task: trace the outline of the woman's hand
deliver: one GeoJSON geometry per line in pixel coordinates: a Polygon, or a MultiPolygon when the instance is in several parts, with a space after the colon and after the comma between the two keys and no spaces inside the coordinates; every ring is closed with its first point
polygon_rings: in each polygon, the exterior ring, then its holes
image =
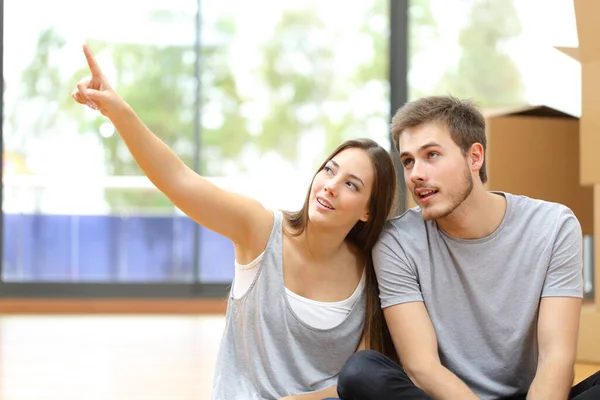
{"type": "Polygon", "coordinates": [[[124,108],[125,104],[124,100],[115,92],[102,72],[93,54],[87,45],[83,45],[83,51],[86,57],[91,76],[81,80],[77,84],[77,90],[72,93],[72,96],[76,102],[87,106],[95,110],[99,110],[104,116],[110,117],[120,110],[124,108]]]}

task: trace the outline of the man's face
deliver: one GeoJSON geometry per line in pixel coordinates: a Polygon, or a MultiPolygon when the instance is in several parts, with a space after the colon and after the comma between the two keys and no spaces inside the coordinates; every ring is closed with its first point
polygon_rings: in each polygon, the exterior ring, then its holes
{"type": "Polygon", "coordinates": [[[453,141],[447,128],[441,124],[427,123],[416,127],[405,129],[399,139],[399,148],[406,182],[416,204],[420,206],[424,220],[429,220],[447,217],[468,198],[473,188],[473,176],[467,159],[457,144],[453,141]]]}

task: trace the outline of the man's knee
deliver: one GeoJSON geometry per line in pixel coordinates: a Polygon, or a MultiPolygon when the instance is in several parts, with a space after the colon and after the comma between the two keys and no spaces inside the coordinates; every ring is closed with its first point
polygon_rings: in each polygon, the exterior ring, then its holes
{"type": "Polygon", "coordinates": [[[382,376],[379,372],[385,365],[384,360],[385,356],[373,350],[362,350],[352,355],[345,364],[339,373],[337,386],[339,394],[348,393],[359,393],[368,387],[377,386],[377,379],[382,376]]]}

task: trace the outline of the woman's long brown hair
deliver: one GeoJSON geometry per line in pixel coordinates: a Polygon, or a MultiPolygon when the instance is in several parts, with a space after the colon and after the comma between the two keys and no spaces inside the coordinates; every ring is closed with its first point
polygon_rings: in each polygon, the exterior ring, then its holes
{"type": "MultiPolygon", "coordinates": [[[[378,285],[372,263],[371,250],[377,241],[384,226],[391,215],[397,198],[397,187],[396,172],[389,152],[372,139],[353,139],[343,143],[332,152],[318,169],[317,173],[323,169],[329,160],[345,149],[356,148],[364,150],[370,159],[374,170],[373,185],[369,202],[369,218],[366,222],[358,221],[346,237],[359,249],[366,260],[366,307],[365,336],[367,348],[378,351],[397,361],[397,356],[380,305],[378,285]]],[[[286,212],[285,217],[292,230],[291,234],[295,236],[302,234],[307,227],[310,192],[309,188],[302,209],[295,212],[286,212]]]]}
{"type": "Polygon", "coordinates": [[[399,364],[400,361],[394,345],[386,322],[381,307],[378,285],[376,275],[373,266],[372,259],[369,255],[366,280],[366,305],[365,332],[366,348],[380,352],[399,364]]]}

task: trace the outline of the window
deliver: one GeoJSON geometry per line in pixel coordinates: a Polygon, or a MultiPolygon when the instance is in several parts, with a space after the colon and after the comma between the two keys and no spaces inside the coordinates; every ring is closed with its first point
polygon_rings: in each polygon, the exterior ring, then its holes
{"type": "Polygon", "coordinates": [[[387,120],[389,116],[388,46],[389,37],[388,1],[376,0],[361,2],[327,1],[202,1],[198,20],[196,0],[155,1],[142,3],[107,0],[90,18],[78,19],[61,10],[78,6],[71,0],[48,3],[37,0],[4,2],[3,232],[2,281],[6,283],[230,284],[233,276],[233,247],[226,238],[198,226],[169,202],[144,176],[108,119],[74,102],[70,96],[78,80],[88,75],[80,44],[88,42],[113,87],[133,107],[144,122],[190,166],[222,186],[256,197],[268,208],[299,209],[315,169],[330,150],[349,137],[370,137],[389,147],[387,120]]]}

